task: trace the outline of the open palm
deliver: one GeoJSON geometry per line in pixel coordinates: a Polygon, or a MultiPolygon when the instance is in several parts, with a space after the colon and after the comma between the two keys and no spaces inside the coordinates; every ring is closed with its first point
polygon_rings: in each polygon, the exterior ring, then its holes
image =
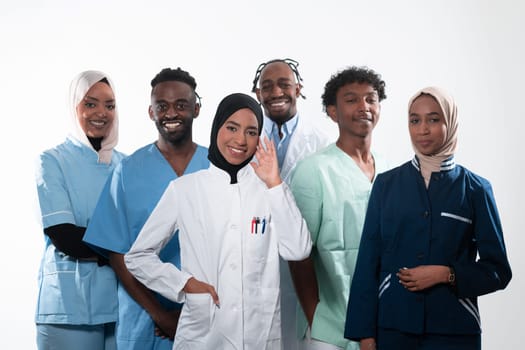
{"type": "Polygon", "coordinates": [[[258,162],[252,162],[250,163],[258,177],[270,188],[279,185],[282,181],[280,177],[277,157],[274,145],[266,136],[264,139],[264,146],[262,141],[259,139],[259,144],[255,156],[258,162]]]}

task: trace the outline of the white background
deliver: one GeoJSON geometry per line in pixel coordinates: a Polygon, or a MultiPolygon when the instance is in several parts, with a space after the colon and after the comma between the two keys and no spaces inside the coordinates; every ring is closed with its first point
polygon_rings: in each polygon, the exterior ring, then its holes
{"type": "Polygon", "coordinates": [[[197,1],[43,1],[17,0],[0,3],[0,94],[2,121],[1,150],[3,166],[0,172],[2,202],[0,239],[2,279],[0,293],[0,349],[35,349],[34,312],[37,288],[36,277],[43,246],[43,235],[39,225],[35,195],[34,161],[39,152],[62,141],[68,130],[68,84],[81,70],[96,69],[107,72],[115,83],[121,124],[119,150],[130,152],[156,138],[156,129],[147,116],[151,79],[161,68],[181,66],[198,80],[197,90],[204,99],[201,114],[194,124],[194,139],[207,147],[211,120],[220,99],[230,92],[250,92],[257,64],[270,59],[290,57],[299,61],[307,100],[298,100],[300,113],[335,137],[338,132],[322,111],[320,100],[324,85],[333,73],[349,65],[366,65],[381,73],[387,84],[387,98],[382,105],[381,119],[374,136],[373,147],[398,165],[412,157],[406,121],[406,105],[410,96],[425,85],[439,85],[450,91],[459,105],[460,128],[457,161],[490,180],[493,185],[500,212],[514,277],[507,289],[480,298],[484,349],[522,349],[524,272],[523,198],[523,109],[525,4],[520,1],[505,0],[377,1],[197,1]]]}

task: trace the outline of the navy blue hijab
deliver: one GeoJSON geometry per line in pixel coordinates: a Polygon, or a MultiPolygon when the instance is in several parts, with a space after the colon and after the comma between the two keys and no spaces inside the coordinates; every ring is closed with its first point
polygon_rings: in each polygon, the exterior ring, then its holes
{"type": "Polygon", "coordinates": [[[251,161],[254,154],[251,154],[243,163],[236,165],[229,163],[226,160],[220,152],[217,145],[217,139],[218,131],[230,116],[240,109],[247,108],[254,112],[258,125],[258,134],[261,136],[263,120],[263,114],[259,103],[254,99],[246,94],[238,93],[234,93],[225,97],[220,103],[217,109],[212,125],[210,140],[210,144],[208,152],[208,158],[212,164],[228,173],[231,179],[231,184],[237,183],[237,172],[251,161]]]}

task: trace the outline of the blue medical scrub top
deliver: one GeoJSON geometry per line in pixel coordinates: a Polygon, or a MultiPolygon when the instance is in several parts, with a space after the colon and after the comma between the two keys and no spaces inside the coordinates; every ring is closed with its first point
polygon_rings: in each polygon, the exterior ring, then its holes
{"type": "MultiPolygon", "coordinates": [[[[99,267],[97,263],[75,259],[56,249],[46,235],[46,246],[39,273],[39,290],[35,322],[46,324],[57,324],[94,325],[117,321],[117,283],[115,274],[109,266],[99,267]]],[[[66,223],[86,227],[94,210],[99,195],[108,177],[125,154],[113,150],[111,164],[98,163],[98,154],[91,148],[72,137],[68,137],[65,142],[41,154],[36,176],[38,196],[41,211],[43,228],[66,223]]]]}
{"type": "MultiPolygon", "coordinates": [[[[175,180],[178,176],[154,143],[139,149],[122,161],[107,181],[85,235],[84,240],[105,255],[109,251],[123,254],[127,253],[170,181],[175,180]]],[[[119,348],[130,349],[171,349],[173,342],[154,335],[154,323],[149,315],[127,292],[120,283],[118,289],[119,313],[117,328],[117,344],[119,348]]],[[[188,174],[209,167],[208,152],[207,148],[198,146],[184,174],[188,174]]],[[[161,261],[173,263],[180,268],[180,250],[177,234],[160,253],[161,261]]],[[[159,301],[167,309],[180,308],[180,305],[168,300],[160,295],[155,294],[159,301]]]]}

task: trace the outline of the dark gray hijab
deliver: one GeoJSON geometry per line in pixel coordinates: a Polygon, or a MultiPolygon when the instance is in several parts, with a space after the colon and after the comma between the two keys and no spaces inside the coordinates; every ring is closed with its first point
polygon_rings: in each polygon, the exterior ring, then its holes
{"type": "Polygon", "coordinates": [[[217,139],[218,131],[229,117],[237,111],[244,108],[248,108],[255,113],[258,124],[258,134],[261,136],[263,120],[263,114],[259,103],[254,99],[246,94],[238,93],[234,93],[225,97],[220,103],[217,109],[212,125],[209,150],[208,151],[208,158],[212,164],[228,173],[231,179],[231,184],[237,183],[237,172],[251,161],[254,154],[252,154],[242,163],[237,165],[229,164],[220,152],[217,145],[217,139]]]}

